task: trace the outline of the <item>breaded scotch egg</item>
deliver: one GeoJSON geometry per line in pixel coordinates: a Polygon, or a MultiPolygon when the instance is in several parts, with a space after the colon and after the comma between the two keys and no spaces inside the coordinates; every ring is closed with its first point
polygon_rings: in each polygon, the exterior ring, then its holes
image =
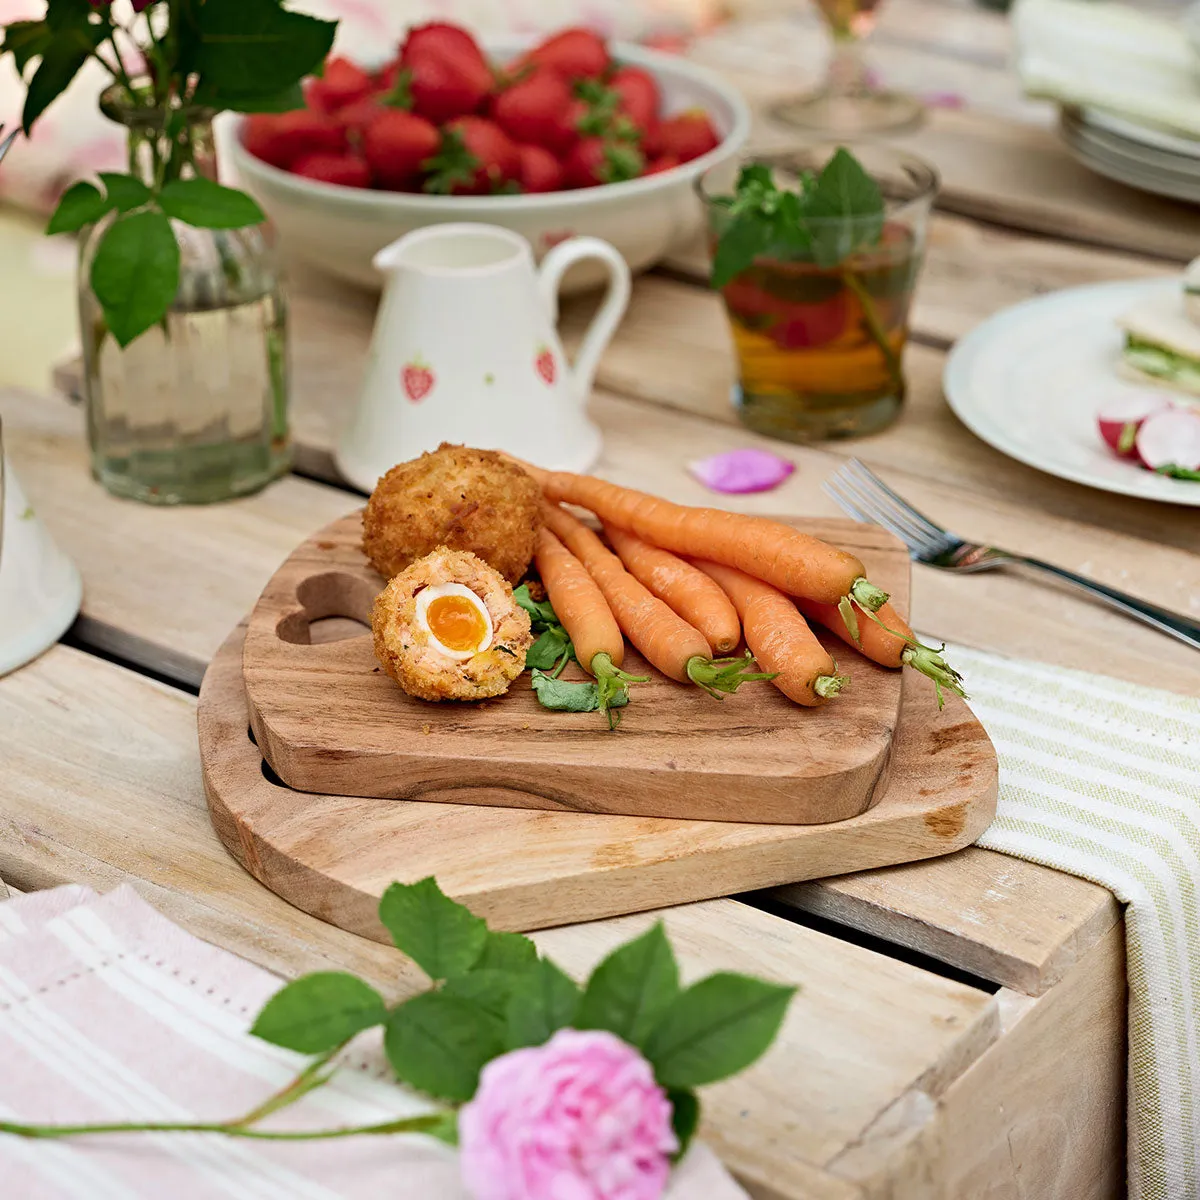
{"type": "Polygon", "coordinates": [[[526,654],[532,642],[529,616],[515,601],[510,583],[473,553],[440,546],[396,575],[376,599],[372,614],[375,654],[387,673],[409,694],[425,700],[478,700],[504,693],[525,667],[526,654]]]}
{"type": "Polygon", "coordinates": [[[513,584],[520,581],[532,560],[540,518],[540,488],[528,473],[496,452],[444,444],[439,449],[394,467],[378,481],[363,514],[363,549],[380,574],[389,579],[438,546],[473,552],[513,584]]]}

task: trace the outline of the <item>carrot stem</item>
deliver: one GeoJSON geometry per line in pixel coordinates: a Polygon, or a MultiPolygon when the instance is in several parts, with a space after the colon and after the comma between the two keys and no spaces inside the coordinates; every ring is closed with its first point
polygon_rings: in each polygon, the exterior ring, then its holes
{"type": "Polygon", "coordinates": [[[875,613],[868,611],[866,615],[888,633],[905,641],[909,645],[900,653],[901,664],[909,666],[930,678],[934,685],[939,710],[944,707],[943,687],[964,699],[968,699],[961,674],[948,663],[943,656],[945,644],[936,649],[925,645],[914,637],[890,629],[875,613]]]}
{"type": "Polygon", "coordinates": [[[845,675],[819,675],[813,683],[813,690],[816,694],[824,699],[829,699],[838,695],[850,683],[850,677],[845,675]]]}
{"type": "Polygon", "coordinates": [[[854,581],[847,595],[866,612],[874,614],[888,601],[888,593],[879,588],[864,577],[860,577],[854,581]]]}
{"type": "Polygon", "coordinates": [[[590,671],[597,683],[600,710],[607,718],[610,730],[615,729],[620,722],[621,716],[617,702],[623,698],[624,702],[628,703],[628,684],[646,682],[651,678],[647,675],[634,676],[616,667],[607,653],[597,653],[593,658],[590,665],[590,671]]]}
{"type": "Polygon", "coordinates": [[[753,657],[748,651],[744,656],[710,659],[697,656],[688,661],[686,671],[688,678],[714,698],[723,699],[723,693],[731,694],[737,691],[742,683],[754,681],[768,681],[775,678],[776,673],[752,672],[747,669],[753,662],[753,657]]]}

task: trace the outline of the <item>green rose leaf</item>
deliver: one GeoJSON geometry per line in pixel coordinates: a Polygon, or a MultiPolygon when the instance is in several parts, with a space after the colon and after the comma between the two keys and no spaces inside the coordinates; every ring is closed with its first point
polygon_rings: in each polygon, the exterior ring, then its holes
{"type": "Polygon", "coordinates": [[[520,934],[509,932],[489,932],[482,954],[474,965],[473,970],[478,971],[490,969],[519,972],[532,968],[537,960],[537,948],[530,939],[520,934]]]}
{"type": "Polygon", "coordinates": [[[304,93],[300,83],[296,83],[277,91],[259,94],[230,96],[219,92],[214,88],[202,86],[197,88],[193,103],[203,106],[219,107],[241,113],[278,113],[296,110],[305,107],[304,93]]]}
{"type": "Polygon", "coordinates": [[[668,1089],[689,1089],[721,1080],[744,1069],[760,1057],[774,1040],[796,988],[778,985],[733,973],[718,973],[701,980],[677,996],[664,1012],[642,1047],[660,1083],[668,1089]]]}
{"type": "Polygon", "coordinates": [[[497,1036],[503,1038],[506,1025],[508,1004],[519,974],[495,968],[477,969],[447,981],[441,989],[443,994],[456,997],[474,1005],[486,1016],[494,1022],[497,1036]]]}
{"type": "Polygon", "coordinates": [[[513,593],[514,599],[519,606],[530,615],[532,624],[535,631],[552,627],[559,627],[560,624],[552,606],[548,601],[535,601],[531,596],[527,584],[521,584],[513,593]]]}
{"type": "Polygon", "coordinates": [[[387,1018],[387,1007],[378,992],[356,976],[341,972],[321,972],[304,976],[286,985],[269,1000],[256,1019],[250,1032],[261,1039],[302,1053],[317,1054],[332,1050],[363,1030],[383,1023],[387,1018]]]}
{"type": "Polygon", "coordinates": [[[241,228],[258,224],[267,219],[260,207],[251,197],[240,191],[226,187],[204,177],[174,180],[163,186],[158,201],[167,215],[196,227],[219,229],[241,228]]]}
{"type": "Polygon", "coordinates": [[[432,1096],[458,1102],[469,1100],[475,1093],[481,1068],[505,1049],[493,1019],[474,1002],[442,991],[424,992],[394,1009],[388,1018],[385,1034],[385,1051],[399,1078],[413,1087],[432,1096]]]}
{"type": "Polygon", "coordinates": [[[488,938],[487,924],[466,908],[445,896],[432,876],[410,885],[392,883],[384,893],[379,906],[379,918],[391,934],[396,945],[411,958],[434,980],[450,979],[469,971],[479,959],[488,938]]]}
{"type": "Polygon", "coordinates": [[[95,222],[112,208],[112,204],[92,184],[80,182],[75,184],[64,193],[47,226],[46,234],[57,234],[76,231],[95,222]]]}
{"type": "Polygon", "coordinates": [[[321,20],[282,8],[279,0],[206,0],[196,13],[198,37],[195,66],[203,85],[226,99],[239,95],[254,97],[281,92],[320,67],[331,49],[337,22],[321,20]]]}
{"type": "Polygon", "coordinates": [[[104,184],[109,205],[117,208],[121,213],[145,206],[152,198],[152,193],[146,185],[136,178],[127,174],[107,172],[100,172],[99,177],[104,184]]]}
{"type": "Polygon", "coordinates": [[[53,31],[51,38],[41,49],[41,60],[29,83],[22,114],[22,127],[27,136],[35,122],[54,100],[65,91],[101,40],[103,26],[83,24],[73,28],[53,31]]]}
{"type": "Polygon", "coordinates": [[[672,1126],[679,1144],[678,1148],[673,1158],[677,1163],[686,1152],[699,1124],[700,1112],[700,1102],[693,1091],[672,1089],[668,1091],[668,1099],[672,1106],[672,1126]]]}
{"type": "Polygon", "coordinates": [[[617,948],[596,967],[589,978],[575,1023],[578,1028],[608,1030],[632,1045],[642,1047],[662,1016],[679,995],[678,968],[663,925],[658,922],[638,938],[617,948]]]}
{"type": "Polygon", "coordinates": [[[509,1049],[543,1044],[559,1029],[573,1024],[581,996],[578,986],[550,960],[540,960],[535,967],[520,975],[514,984],[508,1005],[506,1044],[509,1049]]]}
{"type": "Polygon", "coordinates": [[[530,648],[526,655],[526,667],[547,671],[552,670],[566,651],[572,647],[571,639],[562,626],[557,625],[546,628],[530,648]]]}
{"type": "Polygon", "coordinates": [[[168,218],[160,212],[142,211],[121,216],[105,231],[92,264],[90,283],[103,309],[109,329],[123,348],[166,316],[178,289],[180,253],[168,218]]]}
{"type": "Polygon", "coordinates": [[[884,201],[878,184],[845,148],[839,148],[821,171],[806,200],[806,214],[812,224],[814,257],[819,265],[827,267],[837,265],[858,249],[877,243],[884,221],[884,201]]]}
{"type": "Polygon", "coordinates": [[[457,1147],[459,1143],[458,1133],[457,1112],[451,1111],[442,1114],[438,1122],[424,1131],[427,1135],[435,1138],[453,1147],[457,1147]]]}
{"type": "Polygon", "coordinates": [[[53,34],[47,22],[29,20],[9,23],[4,30],[4,40],[0,49],[0,53],[12,53],[18,74],[23,77],[26,67],[31,60],[44,54],[53,41],[53,34]]]}

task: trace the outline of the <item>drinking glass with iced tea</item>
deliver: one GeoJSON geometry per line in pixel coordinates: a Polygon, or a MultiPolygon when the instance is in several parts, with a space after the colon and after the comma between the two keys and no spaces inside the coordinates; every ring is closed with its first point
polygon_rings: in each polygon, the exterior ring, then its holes
{"type": "Polygon", "coordinates": [[[924,249],[926,222],[937,184],[936,172],[921,160],[886,147],[865,144],[851,147],[825,145],[746,164],[733,191],[705,177],[699,184],[708,211],[714,285],[721,291],[732,327],[740,372],[734,400],[744,424],[768,436],[801,442],[876,433],[896,418],[906,391],[902,364],[912,295],[924,249]]]}

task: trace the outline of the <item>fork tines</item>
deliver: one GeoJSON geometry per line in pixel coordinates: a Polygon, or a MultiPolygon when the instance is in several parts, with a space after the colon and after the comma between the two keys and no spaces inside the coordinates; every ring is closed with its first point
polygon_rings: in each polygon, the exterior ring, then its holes
{"type": "Polygon", "coordinates": [[[933,556],[942,552],[959,540],[935,524],[892,490],[859,460],[851,459],[823,484],[823,490],[849,515],[860,521],[878,524],[900,538],[915,556],[933,556]]]}

